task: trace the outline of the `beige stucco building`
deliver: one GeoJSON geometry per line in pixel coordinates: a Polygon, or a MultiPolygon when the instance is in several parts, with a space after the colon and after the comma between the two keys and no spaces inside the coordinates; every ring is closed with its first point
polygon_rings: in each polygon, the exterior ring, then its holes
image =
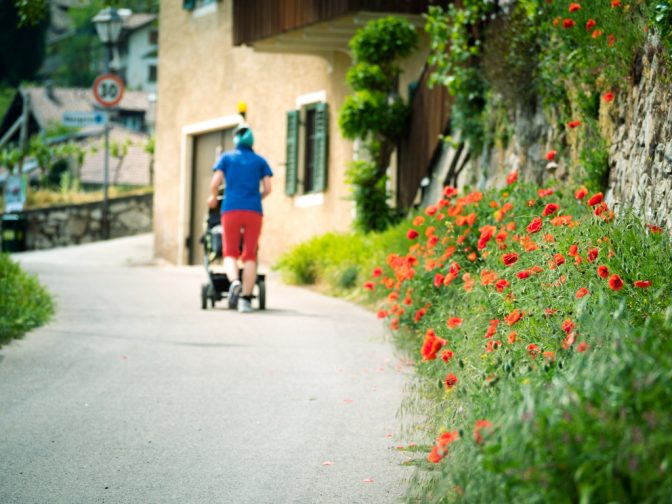
{"type": "MultiPolygon", "coordinates": [[[[274,172],[272,193],[264,202],[265,217],[261,245],[261,261],[270,263],[292,245],[319,233],[350,228],[354,210],[344,178],[347,165],[356,155],[352,143],[341,138],[338,127],[338,111],[350,90],[345,83],[345,74],[351,63],[346,44],[357,28],[384,12],[366,10],[367,5],[381,2],[361,2],[363,10],[311,14],[303,11],[288,29],[286,18],[271,17],[263,23],[265,0],[243,1],[245,12],[232,0],[175,2],[161,1],[160,15],[159,64],[154,218],[156,255],[178,264],[198,263],[201,259],[199,243],[212,165],[221,151],[231,148],[231,131],[244,118],[238,113],[240,101],[247,105],[246,120],[254,130],[256,151],[267,159],[274,172]],[[257,34],[240,33],[241,15],[248,15],[246,28],[257,29],[257,34]],[[233,44],[246,37],[247,46],[233,44]],[[293,184],[288,182],[288,173],[295,176],[293,184]]],[[[401,89],[420,77],[426,58],[426,47],[407,62],[401,89]]],[[[409,17],[422,26],[421,16],[412,13],[409,17]]],[[[281,4],[298,2],[273,2],[273,9],[283,9],[281,4]]],[[[346,2],[320,2],[335,6],[346,2]]],[[[305,0],[306,4],[321,3],[305,0]]]]}

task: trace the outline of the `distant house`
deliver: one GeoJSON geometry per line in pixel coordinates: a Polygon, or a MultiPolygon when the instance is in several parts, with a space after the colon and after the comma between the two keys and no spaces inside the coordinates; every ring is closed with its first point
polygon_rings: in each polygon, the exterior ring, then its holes
{"type": "Polygon", "coordinates": [[[128,89],[150,92],[156,92],[158,56],[158,38],[157,15],[145,13],[132,13],[127,9],[120,9],[120,14],[124,20],[123,28],[120,40],[118,44],[119,58],[119,73],[124,79],[128,89]]]}
{"type": "MultiPolygon", "coordinates": [[[[88,126],[69,133],[61,126],[64,112],[89,112],[102,109],[95,101],[91,89],[79,88],[60,88],[44,86],[23,88],[17,92],[5,116],[0,119],[0,139],[9,133],[8,142],[18,143],[20,131],[13,127],[22,114],[24,101],[28,99],[29,107],[28,136],[40,134],[49,135],[48,139],[52,144],[73,140],[81,143],[88,151],[84,164],[80,169],[81,182],[87,185],[100,185],[103,181],[103,151],[102,143],[104,132],[102,126],[88,126]]],[[[152,158],[144,149],[149,137],[147,131],[154,123],[153,103],[150,99],[150,94],[142,91],[126,91],[116,110],[109,139],[120,144],[128,143],[128,153],[120,164],[117,158],[110,158],[110,183],[128,185],[148,185],[150,181],[150,173],[152,158]]]]}
{"type": "MultiPolygon", "coordinates": [[[[338,112],[350,91],[345,76],[352,62],[348,41],[371,20],[393,14],[406,17],[420,29],[425,24],[422,16],[430,4],[448,3],[442,0],[359,0],[339,1],[313,0],[187,0],[160,3],[160,74],[157,113],[157,173],[154,204],[156,254],[179,264],[200,262],[199,240],[211,173],[218,152],[232,147],[232,129],[244,120],[251,124],[256,136],[255,149],[268,160],[274,172],[274,193],[264,202],[265,220],[260,253],[263,261],[271,261],[294,244],[321,232],[349,230],[355,211],[345,173],[349,163],[361,155],[356,145],[339,136],[338,112]],[[237,103],[247,102],[246,118],[238,113],[237,103]]],[[[405,208],[415,200],[426,160],[412,149],[400,150],[390,169],[390,183],[399,205],[405,208]]],[[[419,51],[404,63],[399,85],[403,93],[422,77],[429,49],[429,38],[422,36],[419,51]]],[[[439,142],[440,126],[436,132],[424,129],[425,143],[408,143],[414,148],[423,148],[431,158],[439,142]]],[[[426,107],[440,116],[441,107],[426,107]]]]}

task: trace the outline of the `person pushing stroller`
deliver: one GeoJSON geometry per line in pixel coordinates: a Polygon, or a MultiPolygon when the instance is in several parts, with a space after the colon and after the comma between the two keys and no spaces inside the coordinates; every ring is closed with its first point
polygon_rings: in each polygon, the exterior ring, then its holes
{"type": "Polygon", "coordinates": [[[211,194],[206,202],[210,208],[216,208],[219,188],[224,182],[225,188],[221,209],[224,268],[226,274],[231,281],[228,296],[229,307],[243,313],[252,312],[251,300],[256,277],[258,242],[262,227],[263,213],[261,200],[271,193],[271,183],[272,171],[266,160],[253,151],[254,138],[251,128],[243,123],[235,129],[233,138],[235,149],[222,154],[213,167],[214,172],[210,185],[211,194]],[[243,263],[242,284],[239,278],[238,259],[240,255],[241,233],[242,235],[242,259],[243,263]]]}

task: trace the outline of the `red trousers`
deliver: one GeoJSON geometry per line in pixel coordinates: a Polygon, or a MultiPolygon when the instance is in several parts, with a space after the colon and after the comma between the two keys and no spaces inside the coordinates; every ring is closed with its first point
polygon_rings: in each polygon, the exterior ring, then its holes
{"type": "Polygon", "coordinates": [[[228,211],[222,214],[223,242],[223,256],[238,258],[241,254],[241,234],[242,236],[242,257],[243,261],[256,260],[257,254],[258,242],[261,231],[262,223],[262,215],[258,212],[242,210],[236,210],[234,211],[228,211]]]}

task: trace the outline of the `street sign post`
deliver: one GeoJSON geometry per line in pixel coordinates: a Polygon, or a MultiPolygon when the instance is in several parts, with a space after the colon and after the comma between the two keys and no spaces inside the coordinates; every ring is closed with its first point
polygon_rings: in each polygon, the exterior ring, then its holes
{"type": "Polygon", "coordinates": [[[95,111],[91,112],[85,111],[67,111],[63,113],[62,122],[64,126],[77,127],[92,126],[90,125],[101,126],[107,125],[108,120],[108,114],[104,111],[95,111]]]}
{"type": "Polygon", "coordinates": [[[124,85],[122,80],[117,75],[108,73],[96,78],[93,87],[94,96],[98,103],[105,107],[113,107],[121,101],[124,91],[124,85]]]}

